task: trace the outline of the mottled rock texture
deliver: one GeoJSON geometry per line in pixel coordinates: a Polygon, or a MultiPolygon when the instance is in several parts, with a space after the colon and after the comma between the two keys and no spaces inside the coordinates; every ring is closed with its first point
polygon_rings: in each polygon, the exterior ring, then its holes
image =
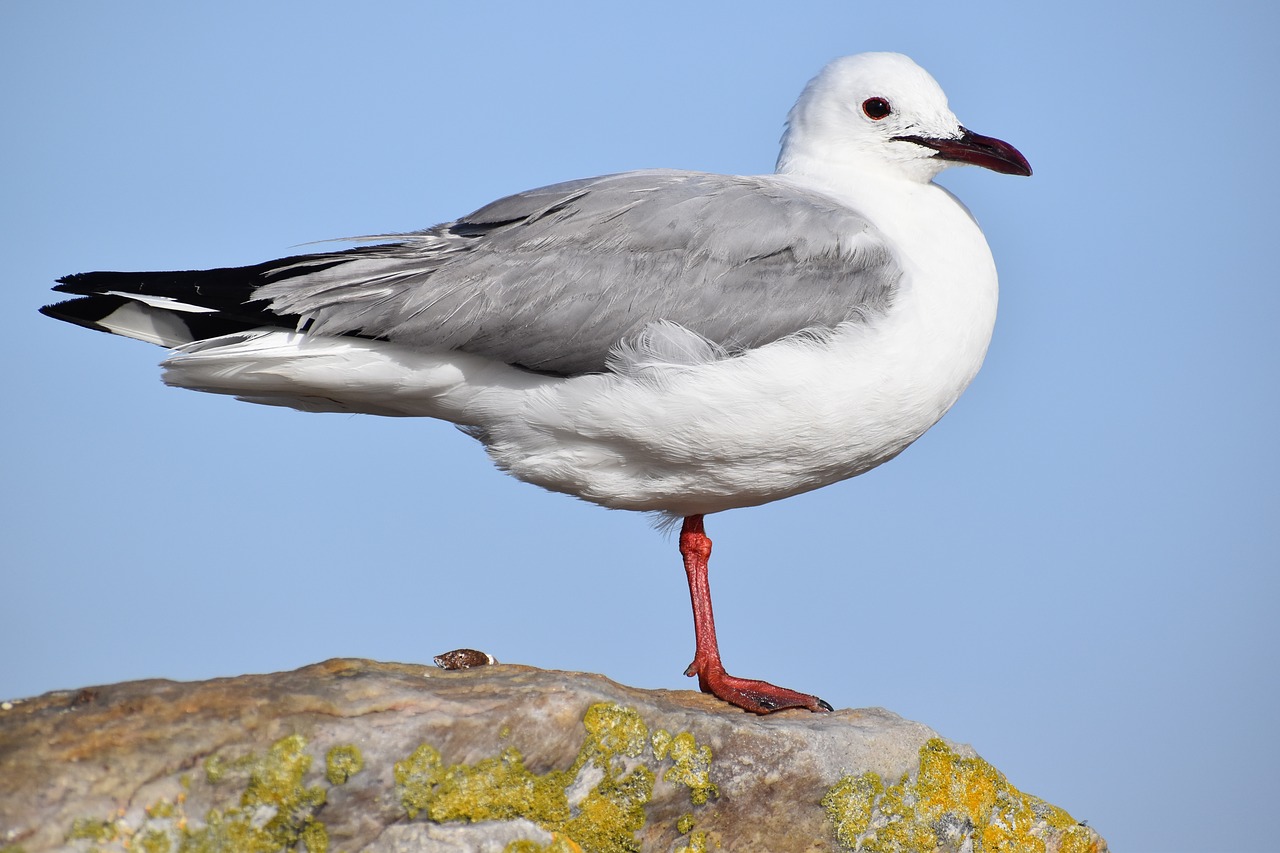
{"type": "Polygon", "coordinates": [[[760,718],[694,692],[636,691],[598,676],[498,665],[452,672],[422,666],[335,659],[292,672],[189,683],[144,681],[55,693],[0,706],[0,851],[96,850],[183,853],[202,851],[493,851],[497,853],[592,851],[839,851],[843,850],[1106,851],[1105,841],[1061,810],[1020,791],[970,749],[943,740],[926,727],[877,708],[818,715],[796,710],[760,718]]]}

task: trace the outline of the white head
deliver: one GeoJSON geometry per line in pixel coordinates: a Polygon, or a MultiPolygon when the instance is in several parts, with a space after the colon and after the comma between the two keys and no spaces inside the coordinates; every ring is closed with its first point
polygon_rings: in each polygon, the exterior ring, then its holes
{"type": "Polygon", "coordinates": [[[1004,142],[967,131],[948,107],[946,95],[934,79],[908,57],[894,53],[865,53],[833,60],[809,82],[789,114],[777,166],[778,173],[800,173],[829,178],[873,171],[900,175],[924,183],[949,166],[967,163],[1010,174],[1029,175],[1032,169],[1019,152],[1004,142]]]}

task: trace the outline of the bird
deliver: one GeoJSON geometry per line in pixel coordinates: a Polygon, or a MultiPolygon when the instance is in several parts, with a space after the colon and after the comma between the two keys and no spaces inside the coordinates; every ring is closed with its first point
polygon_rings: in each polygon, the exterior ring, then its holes
{"type": "Polygon", "coordinates": [[[833,710],[815,695],[728,674],[719,652],[708,577],[711,548],[704,516],[794,496],[859,475],[897,456],[943,416],[979,372],[992,335],[997,309],[997,272],[985,235],[966,206],[933,180],[947,167],[968,164],[1005,174],[1031,176],[1030,163],[1013,145],[965,129],[936,79],[904,54],[875,52],[837,58],[810,80],[787,115],[774,173],[746,176],[655,168],[574,180],[506,196],[462,217],[417,232],[372,236],[351,248],[294,255],[249,266],[161,272],[88,272],[60,278],[53,290],[73,297],[40,309],[52,318],[166,347],[162,381],[174,386],[307,411],[436,418],[451,422],[482,443],[495,466],[520,480],[613,509],[649,512],[675,526],[694,616],[695,656],[686,671],[704,692],[758,715],[785,709],[833,710]]]}

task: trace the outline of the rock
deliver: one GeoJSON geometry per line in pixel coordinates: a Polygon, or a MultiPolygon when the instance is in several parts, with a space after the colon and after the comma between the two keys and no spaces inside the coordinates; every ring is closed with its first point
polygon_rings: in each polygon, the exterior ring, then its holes
{"type": "Polygon", "coordinates": [[[638,691],[597,676],[500,665],[445,671],[433,667],[334,659],[292,672],[187,683],[144,681],[62,692],[0,706],[0,851],[90,850],[183,853],[202,851],[491,851],[495,853],[663,851],[985,850],[1106,851],[1104,840],[1063,811],[1016,789],[973,751],[882,709],[844,710],[822,716],[794,710],[759,718],[696,692],[638,691]]]}

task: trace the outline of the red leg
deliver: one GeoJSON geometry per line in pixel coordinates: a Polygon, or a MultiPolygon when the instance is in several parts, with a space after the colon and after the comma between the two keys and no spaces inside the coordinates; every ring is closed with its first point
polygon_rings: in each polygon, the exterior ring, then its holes
{"type": "Polygon", "coordinates": [[[711,541],[704,532],[702,515],[685,517],[680,536],[680,548],[688,578],[694,618],[696,648],[694,660],[686,670],[687,677],[697,675],[701,691],[760,715],[787,708],[806,708],[812,711],[832,711],[831,706],[817,697],[782,688],[763,681],[739,678],[727,674],[722,664],[716,636],[708,578],[708,562],[711,551],[711,541]]]}

